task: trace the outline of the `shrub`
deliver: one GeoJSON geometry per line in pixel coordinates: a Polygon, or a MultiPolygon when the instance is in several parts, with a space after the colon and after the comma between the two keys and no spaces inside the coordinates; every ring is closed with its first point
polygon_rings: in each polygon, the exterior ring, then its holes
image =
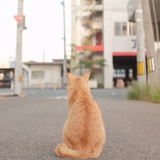
{"type": "Polygon", "coordinates": [[[127,98],[132,99],[141,100],[148,101],[156,103],[160,103],[160,86],[152,87],[147,84],[143,85],[138,83],[139,82],[133,82],[127,93],[127,98]]]}

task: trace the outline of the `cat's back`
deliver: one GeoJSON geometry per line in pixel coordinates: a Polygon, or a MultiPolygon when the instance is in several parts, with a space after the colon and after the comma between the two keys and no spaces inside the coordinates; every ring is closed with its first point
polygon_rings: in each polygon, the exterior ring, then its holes
{"type": "Polygon", "coordinates": [[[104,140],[105,138],[105,131],[103,122],[101,114],[101,111],[97,103],[92,98],[88,98],[83,101],[73,104],[75,105],[70,112],[70,119],[73,127],[74,124],[74,129],[82,134],[79,134],[83,136],[84,132],[87,136],[89,141],[95,141],[95,138],[102,139],[104,140]]]}
{"type": "Polygon", "coordinates": [[[82,119],[84,120],[82,121],[86,123],[86,121],[92,121],[92,122],[97,120],[101,121],[102,120],[101,117],[101,111],[96,101],[91,97],[83,98],[83,96],[81,100],[75,102],[71,108],[70,112],[70,116],[72,117],[76,117],[73,119],[78,119],[79,122],[81,118],[82,119]]]}

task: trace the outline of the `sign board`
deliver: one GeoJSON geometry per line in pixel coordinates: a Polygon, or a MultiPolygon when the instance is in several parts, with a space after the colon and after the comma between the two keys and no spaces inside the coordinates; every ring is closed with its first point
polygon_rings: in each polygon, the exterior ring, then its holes
{"type": "Polygon", "coordinates": [[[13,17],[16,19],[18,25],[20,25],[20,24],[24,17],[23,15],[17,15],[13,17]]]}

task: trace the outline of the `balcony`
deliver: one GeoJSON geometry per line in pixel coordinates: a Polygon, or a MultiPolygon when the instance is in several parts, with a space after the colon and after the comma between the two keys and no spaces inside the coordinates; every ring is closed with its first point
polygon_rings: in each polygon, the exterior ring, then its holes
{"type": "Polygon", "coordinates": [[[99,5],[104,4],[102,2],[104,1],[101,0],[95,0],[97,5],[99,5]]]}
{"type": "Polygon", "coordinates": [[[76,9],[77,10],[90,11],[94,10],[99,11],[103,11],[103,4],[101,2],[103,1],[94,0],[90,0],[86,1],[88,0],[83,0],[81,4],[83,5],[76,6],[75,10],[76,9]]]}
{"type": "Polygon", "coordinates": [[[101,5],[102,4],[102,0],[82,0],[82,4],[87,5],[94,5],[92,4],[97,5],[101,5]]]}
{"type": "Polygon", "coordinates": [[[92,23],[92,19],[91,19],[87,17],[84,18],[83,17],[81,21],[83,26],[89,29],[91,27],[92,23]]]}
{"type": "Polygon", "coordinates": [[[98,33],[103,31],[100,29],[96,29],[92,28],[91,30],[90,28],[90,32],[88,36],[91,37],[92,37],[98,33]]]}
{"type": "Polygon", "coordinates": [[[84,45],[102,45],[103,43],[103,34],[101,29],[97,30],[94,30],[91,35],[91,33],[90,33],[83,38],[82,39],[81,44],[84,45]]]}
{"type": "Polygon", "coordinates": [[[83,45],[92,45],[93,43],[93,37],[85,36],[86,37],[82,38],[81,43],[83,45]]]}
{"type": "Polygon", "coordinates": [[[83,3],[86,5],[92,5],[93,1],[94,0],[83,0],[83,3]]]}

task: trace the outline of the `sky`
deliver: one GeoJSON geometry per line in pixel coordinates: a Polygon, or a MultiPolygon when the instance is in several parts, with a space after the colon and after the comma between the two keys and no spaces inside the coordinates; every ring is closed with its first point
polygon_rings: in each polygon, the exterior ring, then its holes
{"type": "MultiPolygon", "coordinates": [[[[43,53],[45,53],[45,62],[50,62],[54,59],[64,58],[64,54],[63,27],[63,8],[61,4],[62,0],[24,0],[23,11],[24,16],[25,15],[26,19],[25,23],[26,23],[27,30],[23,30],[22,56],[22,61],[24,62],[32,60],[42,62],[43,60],[43,53]]],[[[9,56],[15,58],[16,52],[16,43],[17,27],[17,23],[15,19],[14,20],[14,15],[17,15],[18,0],[0,0],[0,63],[6,60],[9,56]]],[[[69,55],[70,37],[70,0],[65,0],[66,7],[66,23],[67,55],[69,55]]]]}

